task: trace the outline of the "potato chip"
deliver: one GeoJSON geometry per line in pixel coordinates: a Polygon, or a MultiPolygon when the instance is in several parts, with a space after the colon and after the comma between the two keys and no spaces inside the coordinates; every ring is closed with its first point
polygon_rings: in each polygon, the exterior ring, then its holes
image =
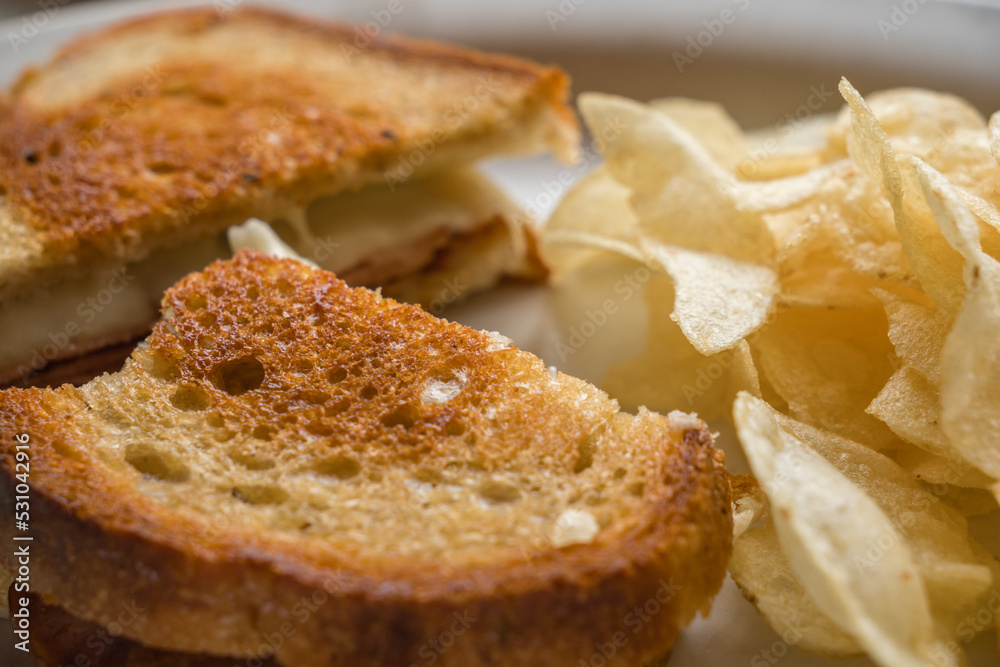
{"type": "MultiPolygon", "coordinates": [[[[893,153],[906,153],[921,158],[946,175],[953,182],[964,187],[972,187],[981,180],[992,166],[985,122],[982,116],[970,103],[954,95],[913,88],[899,88],[870,94],[864,102],[884,131],[893,153]]],[[[854,120],[841,117],[833,130],[834,142],[838,134],[845,133],[845,125],[854,125],[854,120]]],[[[851,116],[856,111],[851,104],[851,116]]]]}
{"type": "Polygon", "coordinates": [[[731,376],[731,392],[734,398],[740,391],[745,391],[758,398],[762,397],[762,390],[759,376],[754,362],[749,344],[744,340],[732,349],[733,361],[731,376]]]}
{"type": "Polygon", "coordinates": [[[875,448],[881,448],[895,441],[895,437],[885,424],[864,412],[892,374],[894,359],[892,347],[886,336],[887,324],[881,307],[836,309],[816,308],[791,308],[779,314],[769,326],[753,338],[752,345],[757,355],[761,372],[786,402],[795,417],[851,438],[875,448]]]}
{"type": "Polygon", "coordinates": [[[979,544],[970,538],[968,524],[962,516],[944,504],[920,482],[889,458],[860,444],[775,413],[779,425],[822,456],[875,501],[909,543],[932,601],[933,613],[949,628],[955,627],[960,617],[978,605],[998,573],[998,564],[979,544]]]}
{"type": "Polygon", "coordinates": [[[897,355],[905,365],[919,373],[936,387],[940,381],[941,350],[948,332],[950,324],[940,313],[932,308],[905,298],[887,290],[876,288],[872,292],[883,305],[889,322],[888,334],[897,355]]]}
{"type": "Polygon", "coordinates": [[[896,167],[894,153],[886,133],[874,112],[857,91],[846,78],[842,78],[839,85],[839,90],[848,104],[850,128],[845,137],[847,152],[855,165],[875,183],[881,183],[884,191],[889,197],[898,198],[902,193],[898,170],[896,167]]]}
{"type": "Polygon", "coordinates": [[[631,207],[639,221],[640,244],[647,257],[663,266],[675,281],[674,318],[693,345],[706,356],[731,348],[763,324],[772,308],[777,290],[777,274],[773,267],[773,239],[759,216],[742,212],[725,193],[733,180],[689,134],[669,117],[634,102],[611,96],[590,95],[580,98],[581,110],[591,126],[611,117],[624,128],[621,136],[606,145],[605,154],[611,175],[632,190],[631,207]]]}
{"type": "Polygon", "coordinates": [[[603,155],[613,176],[632,191],[632,207],[640,222],[641,229],[647,236],[666,244],[767,265],[773,261],[774,244],[769,231],[759,215],[742,212],[730,194],[734,180],[684,128],[665,115],[636,102],[615,96],[590,93],[579,97],[579,108],[589,127],[598,127],[610,119],[623,129],[621,135],[606,144],[603,155]]]}
{"type": "Polygon", "coordinates": [[[740,439],[754,472],[770,500],[777,537],[793,571],[819,609],[868,652],[873,659],[884,665],[925,665],[934,657],[947,656],[947,664],[961,664],[951,654],[943,652],[946,640],[934,622],[929,598],[908,544],[876,503],[823,457],[779,425],[773,410],[762,401],[741,393],[734,406],[734,417],[740,439]]]}
{"type": "Polygon", "coordinates": [[[893,432],[901,438],[927,451],[940,456],[955,456],[956,452],[951,446],[941,427],[940,420],[940,400],[936,388],[920,374],[907,366],[895,372],[866,410],[870,414],[885,422],[893,432]]]}
{"type": "Polygon", "coordinates": [[[635,410],[641,405],[662,412],[678,409],[697,413],[706,420],[726,416],[731,408],[733,396],[731,373],[743,363],[734,350],[728,350],[706,357],[692,346],[670,314],[674,298],[674,285],[667,274],[652,274],[645,285],[644,301],[647,305],[648,317],[646,344],[642,351],[626,361],[612,366],[599,384],[626,409],[635,410]]]}
{"type": "Polygon", "coordinates": [[[747,155],[743,132],[721,104],[679,97],[652,99],[648,105],[655,110],[666,115],[692,135],[704,148],[709,155],[724,168],[731,171],[745,159],[747,155]]]}
{"type": "Polygon", "coordinates": [[[551,250],[584,244],[665,269],[648,281],[648,340],[643,354],[611,367],[603,386],[627,405],[694,410],[709,418],[723,414],[740,391],[733,417],[753,468],[765,483],[773,503],[736,489],[733,577],[769,623],[801,648],[843,656],[863,648],[880,664],[961,664],[959,627],[983,606],[1000,579],[997,564],[971,536],[965,516],[974,516],[979,538],[1000,530],[1000,275],[1000,112],[987,123],[972,106],[952,96],[904,88],[862,98],[846,80],[839,86],[847,104],[834,121],[818,116],[792,131],[777,127],[744,137],[718,106],[674,98],[647,106],[603,94],[581,97],[581,110],[591,128],[621,127],[620,135],[605,146],[606,169],[582,182],[594,197],[569,195],[546,243],[551,250]],[[760,398],[801,421],[767,408],[760,398]]]}
{"type": "Polygon", "coordinates": [[[973,488],[943,484],[933,485],[935,495],[948,505],[967,518],[979,517],[991,514],[1000,510],[1000,505],[989,489],[973,488]]]}
{"type": "Polygon", "coordinates": [[[1000,478],[1000,442],[996,435],[1000,430],[1000,293],[1000,263],[982,251],[979,245],[979,228],[977,222],[949,182],[931,167],[914,158],[912,163],[919,178],[923,193],[945,237],[965,259],[964,276],[967,289],[966,299],[945,342],[942,357],[941,397],[943,430],[963,458],[994,478],[1000,478]]]}
{"type": "Polygon", "coordinates": [[[743,593],[778,634],[802,650],[820,653],[833,657],[848,657],[859,654],[861,650],[857,643],[819,610],[800,583],[782,550],[766,502],[758,488],[756,493],[751,492],[756,485],[751,475],[742,475],[733,479],[734,517],[734,536],[733,551],[729,566],[730,574],[743,593]]]}
{"type": "Polygon", "coordinates": [[[769,128],[748,132],[745,139],[747,158],[736,169],[737,176],[743,179],[765,181],[803,173],[825,163],[844,157],[846,153],[830,151],[828,146],[827,129],[835,118],[835,114],[815,114],[809,118],[793,123],[779,123],[769,128]]]}
{"type": "MultiPolygon", "coordinates": [[[[894,159],[893,145],[875,113],[846,80],[841,81],[841,91],[848,103],[850,129],[846,134],[847,147],[855,162],[874,180],[880,183],[893,208],[899,240],[923,288],[933,301],[949,318],[955,316],[965,293],[961,278],[962,258],[947,242],[920,192],[920,186],[916,173],[908,161],[894,159]]],[[[908,109],[904,115],[898,100],[893,98],[883,108],[883,114],[897,124],[910,125],[914,122],[908,109]]]]}
{"type": "Polygon", "coordinates": [[[597,168],[582,178],[577,185],[567,193],[542,230],[542,238],[547,257],[557,272],[557,279],[589,261],[597,253],[612,246],[621,251],[614,242],[627,241],[634,245],[636,241],[634,231],[637,221],[628,204],[630,192],[613,178],[604,166],[597,168]]]}
{"type": "Polygon", "coordinates": [[[642,241],[642,247],[651,259],[663,266],[675,283],[675,297],[672,318],[676,321],[687,338],[700,353],[710,355],[731,348],[753,332],[763,323],[771,309],[778,291],[777,277],[773,269],[719,254],[701,252],[664,244],[651,239],[642,241]]]}
{"type": "MultiPolygon", "coordinates": [[[[915,446],[911,446],[907,442],[885,453],[917,479],[929,485],[945,485],[958,488],[989,489],[992,483],[990,478],[967,463],[937,455],[915,446]]],[[[939,495],[936,489],[934,495],[939,495]]]]}

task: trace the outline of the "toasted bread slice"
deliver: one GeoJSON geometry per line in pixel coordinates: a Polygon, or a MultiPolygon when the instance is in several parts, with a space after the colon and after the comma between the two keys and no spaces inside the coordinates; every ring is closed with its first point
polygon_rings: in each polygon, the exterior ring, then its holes
{"type": "MultiPolygon", "coordinates": [[[[0,502],[14,502],[16,434],[30,434],[33,590],[81,620],[107,625],[127,602],[145,610],[122,632],[147,647],[246,658],[269,645],[283,666],[406,665],[434,653],[441,665],[551,665],[590,659],[598,640],[615,644],[614,664],[637,665],[664,653],[697,610],[706,610],[723,577],[731,546],[732,518],[724,462],[703,423],[689,415],[625,414],[601,390],[555,371],[497,334],[475,331],[363,289],[351,289],[329,273],[246,250],[180,282],[164,296],[163,318],[118,374],[101,376],[83,387],[0,391],[0,502]]],[[[1,525],[0,539],[11,539],[11,525],[1,525]]]]}
{"type": "MultiPolygon", "coordinates": [[[[109,275],[124,268],[138,274],[141,263],[167,252],[198,259],[225,228],[253,216],[290,225],[286,240],[303,250],[325,252],[326,234],[312,235],[309,225],[338,224],[338,204],[315,204],[339,194],[376,187],[402,211],[409,184],[493,155],[570,150],[577,140],[577,125],[564,100],[569,86],[563,71],[512,58],[397,37],[381,37],[360,43],[354,27],[319,23],[262,9],[223,11],[203,8],[146,16],[76,41],[43,67],[25,73],[0,103],[0,309],[0,316],[29,326],[21,307],[65,296],[70,308],[38,320],[37,333],[28,347],[7,349],[32,371],[42,364],[129,339],[138,332],[115,326],[92,336],[71,335],[64,346],[47,337],[105,322],[103,313],[91,322],[73,309],[106,290],[109,275]],[[76,286],[65,295],[56,286],[76,286]]],[[[447,260],[478,269],[477,285],[493,284],[501,275],[540,275],[522,217],[506,208],[472,208],[414,236],[409,220],[391,219],[395,243],[371,248],[355,261],[387,267],[380,254],[417,245],[422,260],[367,279],[397,289],[400,296],[434,299],[449,274],[447,260]]],[[[15,369],[0,358],[0,382],[10,381],[15,369]]],[[[201,263],[169,276],[171,283],[201,263]]],[[[154,313],[160,295],[143,308],[154,313]]],[[[353,267],[329,265],[341,273],[353,267]]]]}

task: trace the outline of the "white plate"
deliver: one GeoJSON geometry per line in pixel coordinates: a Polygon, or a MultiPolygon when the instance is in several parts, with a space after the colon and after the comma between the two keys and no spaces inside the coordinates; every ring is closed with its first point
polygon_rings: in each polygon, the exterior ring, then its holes
{"type": "MultiPolygon", "coordinates": [[[[863,92],[879,86],[918,85],[949,90],[968,98],[987,113],[1000,107],[1000,6],[986,3],[903,0],[890,4],[864,0],[822,1],[715,0],[696,4],[641,1],[608,3],[595,0],[552,0],[548,2],[463,3],[456,0],[404,1],[399,15],[387,14],[388,0],[324,2],[287,1],[267,3],[326,17],[371,23],[371,27],[522,53],[565,64],[577,82],[576,90],[598,89],[641,97],[684,94],[723,101],[743,124],[766,125],[796,112],[817,91],[834,91],[839,75],[847,75],[863,92]]],[[[586,300],[573,306],[557,288],[507,288],[472,299],[448,315],[478,328],[497,330],[566,371],[597,381],[606,367],[642,344],[642,309],[615,317],[570,358],[560,359],[554,347],[585,314],[586,300]]],[[[872,665],[865,659],[840,661],[804,654],[774,635],[728,579],[708,618],[695,620],[676,646],[670,664],[677,667],[715,667],[723,665],[806,667],[872,665]]],[[[43,61],[71,36],[117,19],[159,8],[212,3],[196,0],[109,0],[62,7],[0,22],[0,86],[6,87],[24,66],[43,61]]],[[[560,176],[578,177],[594,164],[566,167],[544,158],[514,164],[493,162],[486,169],[520,202],[547,214],[563,192],[560,176]]],[[[972,667],[998,664],[993,635],[983,635],[967,646],[972,667]]],[[[0,666],[28,667],[32,664],[13,648],[6,624],[0,632],[0,666]]],[[[725,432],[722,440],[735,470],[746,464],[725,432]]],[[[832,94],[823,108],[835,108],[841,101],[832,94]]],[[[243,0],[215,0],[239,5],[243,0]]]]}

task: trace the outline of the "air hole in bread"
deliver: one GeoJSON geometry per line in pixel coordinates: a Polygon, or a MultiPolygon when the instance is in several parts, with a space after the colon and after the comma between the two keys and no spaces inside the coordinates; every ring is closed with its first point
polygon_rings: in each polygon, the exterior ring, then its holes
{"type": "Polygon", "coordinates": [[[331,405],[327,405],[324,409],[324,415],[329,416],[334,416],[345,411],[350,407],[351,403],[349,399],[345,398],[331,405]]]}
{"type": "Polygon", "coordinates": [[[361,390],[360,395],[362,399],[366,400],[370,400],[374,398],[378,395],[378,390],[374,385],[368,384],[361,390]]]}
{"type": "Polygon", "coordinates": [[[454,418],[448,421],[445,428],[447,435],[453,436],[457,436],[461,435],[465,432],[467,427],[464,421],[454,418]]]}
{"type": "Polygon", "coordinates": [[[247,298],[251,300],[256,300],[259,296],[260,292],[258,287],[256,285],[249,287],[246,293],[247,298]]]}
{"type": "Polygon", "coordinates": [[[511,481],[500,478],[490,478],[481,483],[478,490],[481,497],[485,500],[492,503],[506,503],[518,500],[522,494],[520,487],[511,481]]]}
{"type": "Polygon", "coordinates": [[[294,292],[294,288],[290,282],[286,279],[282,278],[276,282],[275,287],[278,293],[283,296],[291,296],[294,292]]]}
{"type": "Polygon", "coordinates": [[[155,174],[163,175],[167,175],[175,173],[178,170],[176,166],[165,162],[155,162],[148,165],[148,169],[155,174]]]}
{"type": "Polygon", "coordinates": [[[284,503],[289,497],[289,493],[279,486],[272,484],[245,484],[234,487],[231,492],[234,497],[250,505],[278,505],[284,503]]]}
{"type": "Polygon", "coordinates": [[[62,150],[62,143],[58,141],[54,141],[49,144],[48,150],[48,154],[53,158],[57,157],[61,154],[62,150]]]}
{"type": "Polygon", "coordinates": [[[327,437],[333,434],[333,430],[331,426],[321,421],[311,421],[306,426],[306,431],[313,435],[320,437],[327,437]]]}
{"type": "Polygon", "coordinates": [[[274,332],[274,327],[272,323],[266,323],[261,325],[256,329],[261,333],[267,335],[272,335],[274,332]]]}
{"type": "Polygon", "coordinates": [[[210,311],[202,311],[197,317],[198,322],[207,329],[214,328],[217,322],[218,318],[216,314],[210,311]]]}
{"type": "Polygon", "coordinates": [[[226,424],[225,420],[220,413],[215,412],[209,413],[206,417],[206,423],[210,426],[214,428],[220,428],[225,426],[226,424]]]}
{"type": "Polygon", "coordinates": [[[198,339],[198,344],[200,348],[207,350],[211,350],[215,348],[215,337],[208,335],[201,335],[198,339]]]}
{"type": "Polygon", "coordinates": [[[190,469],[173,454],[161,450],[151,443],[134,443],[127,446],[125,454],[125,461],[143,475],[149,478],[169,482],[184,482],[190,477],[190,469]]]}
{"type": "Polygon", "coordinates": [[[212,373],[214,385],[231,396],[238,396],[260,387],[265,378],[265,370],[263,365],[256,357],[248,356],[222,362],[212,373]]]}
{"type": "Polygon", "coordinates": [[[182,385],[172,393],[169,400],[172,405],[179,410],[192,411],[199,411],[207,409],[211,406],[212,402],[210,395],[198,385],[182,385]]]}
{"type": "Polygon", "coordinates": [[[333,477],[340,479],[349,479],[357,475],[361,472],[361,466],[357,459],[351,456],[345,455],[340,455],[315,462],[308,469],[322,475],[333,477]]]}
{"type": "Polygon", "coordinates": [[[239,449],[232,449],[227,452],[230,459],[244,467],[250,470],[267,470],[275,467],[275,462],[271,457],[251,451],[246,451],[239,449]]]}
{"type": "Polygon", "coordinates": [[[644,492],[644,482],[631,482],[627,487],[627,491],[632,495],[637,497],[641,497],[644,492]]]}
{"type": "Polygon", "coordinates": [[[300,401],[313,405],[322,405],[329,401],[330,397],[328,393],[316,390],[307,390],[297,395],[300,401]]]}
{"type": "Polygon", "coordinates": [[[335,384],[340,382],[347,378],[347,370],[341,367],[331,370],[328,374],[327,379],[331,384],[335,384]]]}
{"type": "Polygon", "coordinates": [[[308,359],[297,359],[294,363],[294,367],[295,371],[302,374],[306,374],[312,371],[314,366],[313,362],[308,359]]]}
{"type": "Polygon", "coordinates": [[[620,479],[626,476],[627,472],[626,468],[619,467],[614,470],[613,474],[616,479],[620,479]]]}
{"type": "Polygon", "coordinates": [[[154,352],[146,355],[143,359],[143,366],[145,371],[154,378],[170,382],[176,381],[180,377],[180,373],[176,364],[171,360],[161,355],[154,352]]]}
{"type": "Polygon", "coordinates": [[[269,425],[257,425],[252,432],[252,436],[257,439],[264,441],[271,441],[277,432],[277,429],[269,425]]]}
{"type": "Polygon", "coordinates": [[[58,186],[61,185],[61,179],[57,175],[53,174],[48,174],[47,178],[50,184],[54,186],[58,186]]]}
{"type": "Polygon", "coordinates": [[[204,309],[207,305],[207,300],[205,296],[201,294],[195,294],[188,297],[185,302],[187,308],[192,311],[198,311],[204,309]]]}
{"type": "Polygon", "coordinates": [[[396,426],[402,426],[407,429],[412,428],[420,418],[421,414],[417,406],[410,404],[404,404],[391,412],[383,416],[381,420],[383,425],[390,428],[396,426]]]}
{"type": "Polygon", "coordinates": [[[592,466],[597,448],[597,435],[592,433],[581,440],[578,444],[577,449],[578,455],[573,469],[575,473],[580,473],[592,466]]]}
{"type": "Polygon", "coordinates": [[[212,436],[216,441],[221,442],[226,442],[230,440],[236,436],[236,432],[230,429],[226,428],[216,429],[216,430],[212,432],[212,436]]]}
{"type": "Polygon", "coordinates": [[[0,185],[0,196],[6,196],[7,192],[7,189],[2,185],[0,185]]]}

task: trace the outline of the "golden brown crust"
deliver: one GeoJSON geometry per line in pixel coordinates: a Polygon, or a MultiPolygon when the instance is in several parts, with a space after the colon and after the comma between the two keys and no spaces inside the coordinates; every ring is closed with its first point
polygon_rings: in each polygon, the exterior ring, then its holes
{"type": "Polygon", "coordinates": [[[271,219],[291,205],[381,179],[388,169],[402,169],[400,179],[409,175],[408,168],[445,157],[451,147],[469,144],[468,159],[497,149],[490,137],[516,142],[517,131],[539,114],[552,113],[551,132],[575,131],[575,121],[563,102],[569,85],[563,72],[512,58],[397,37],[379,37],[359,49],[350,26],[325,24],[262,9],[240,9],[223,15],[206,7],[144,17],[82,39],[64,49],[51,64],[21,77],[0,120],[0,179],[12,217],[27,224],[34,241],[15,252],[0,275],[0,296],[96,261],[136,261],[158,247],[209,234],[253,215],[271,219]],[[236,28],[248,34],[245,44],[234,38],[236,28]],[[78,72],[91,58],[94,71],[78,72]]]}
{"type": "MultiPolygon", "coordinates": [[[[206,653],[252,655],[270,642],[282,663],[301,666],[411,664],[447,631],[454,644],[436,655],[442,665],[515,665],[572,664],[590,657],[598,643],[628,636],[611,664],[640,664],[663,653],[696,610],[704,610],[721,583],[731,547],[732,517],[723,457],[702,425],[673,429],[665,418],[646,413],[625,420],[634,433],[663,448],[650,474],[641,512],[619,527],[601,532],[591,544],[541,550],[530,559],[502,553],[476,564],[369,556],[348,544],[299,540],[238,525],[214,526],[192,512],[172,511],[103,465],[86,446],[85,404],[79,391],[66,387],[56,391],[10,389],[0,393],[0,503],[13,503],[15,434],[31,435],[32,523],[36,528],[32,569],[33,587],[82,619],[107,624],[130,602],[145,610],[125,632],[148,646],[206,653]]],[[[371,399],[322,424],[330,428],[328,445],[360,438],[385,459],[433,456],[436,444],[455,417],[474,422],[479,401],[518,391],[503,369],[503,363],[542,363],[513,348],[497,354],[491,336],[435,319],[417,308],[383,300],[366,290],[352,290],[328,274],[247,251],[183,281],[164,297],[173,317],[160,323],[133,361],[160,361],[159,372],[183,384],[211,378],[238,350],[259,360],[267,372],[258,389],[235,396],[212,390],[213,406],[236,423],[286,424],[302,385],[286,384],[304,358],[322,366],[309,350],[338,350],[340,365],[354,355],[360,371],[342,389],[353,394],[368,382],[375,390],[371,399]],[[381,418],[419,391],[429,356],[470,369],[467,390],[447,404],[423,407],[419,421],[407,429],[388,427],[381,418]],[[398,347],[399,340],[421,341],[419,346],[398,347]],[[309,315],[326,320],[322,327],[309,323],[309,315]],[[212,346],[202,344],[206,331],[215,336],[212,346]],[[380,371],[364,365],[373,359],[380,361],[380,371]]],[[[481,443],[487,467],[523,454],[511,446],[547,432],[542,454],[547,464],[573,471],[580,441],[593,427],[557,400],[537,394],[501,440],[481,443]]],[[[295,413],[338,405],[340,398],[335,390],[295,413]]],[[[10,539],[11,525],[0,526],[0,539],[10,539]]],[[[291,422],[289,434],[310,426],[291,422]]]]}

